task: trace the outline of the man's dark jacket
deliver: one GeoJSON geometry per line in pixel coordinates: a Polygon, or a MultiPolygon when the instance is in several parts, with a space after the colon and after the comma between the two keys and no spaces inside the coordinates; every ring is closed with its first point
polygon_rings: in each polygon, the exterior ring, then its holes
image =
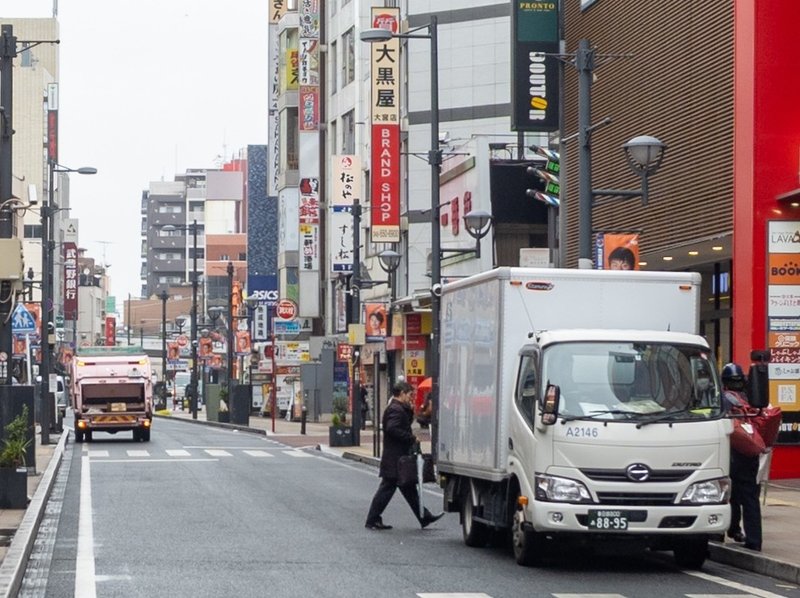
{"type": "Polygon", "coordinates": [[[379,477],[394,479],[398,478],[398,461],[401,456],[410,454],[415,438],[411,429],[413,418],[413,408],[394,398],[388,405],[383,414],[382,423],[384,435],[384,444],[379,473],[379,477]]]}

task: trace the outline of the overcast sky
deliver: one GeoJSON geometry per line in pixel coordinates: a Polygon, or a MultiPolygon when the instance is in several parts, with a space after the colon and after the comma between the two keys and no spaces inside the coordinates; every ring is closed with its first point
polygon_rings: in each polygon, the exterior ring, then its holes
{"type": "MultiPolygon", "coordinates": [[[[140,295],[140,195],[152,180],[172,180],[175,173],[190,168],[214,167],[250,144],[267,144],[267,46],[268,4],[267,0],[57,0],[60,39],[59,163],[70,168],[93,166],[99,170],[95,176],[71,175],[72,216],[80,221],[80,245],[110,265],[111,287],[120,311],[127,294],[140,295]]],[[[0,0],[0,16],[7,18],[46,18],[52,16],[54,0],[0,0]]]]}

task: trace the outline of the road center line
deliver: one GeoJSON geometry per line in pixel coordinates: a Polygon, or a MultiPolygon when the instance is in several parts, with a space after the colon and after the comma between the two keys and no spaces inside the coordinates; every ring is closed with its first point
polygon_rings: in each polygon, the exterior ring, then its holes
{"type": "Polygon", "coordinates": [[[77,557],[76,561],[75,598],[96,598],[95,562],[92,513],[91,486],[90,458],[85,455],[81,457],[82,462],[81,475],[77,557]]]}

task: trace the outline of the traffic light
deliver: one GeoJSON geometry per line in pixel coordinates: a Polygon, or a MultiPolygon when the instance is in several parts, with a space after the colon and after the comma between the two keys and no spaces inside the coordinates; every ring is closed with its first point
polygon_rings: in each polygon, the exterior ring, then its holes
{"type": "Polygon", "coordinates": [[[543,183],[543,187],[539,189],[526,189],[526,195],[534,198],[551,206],[560,207],[560,183],[559,179],[560,169],[560,158],[558,152],[553,151],[536,145],[532,145],[528,147],[539,156],[547,160],[543,168],[539,168],[532,166],[528,166],[526,170],[528,174],[536,176],[543,183]]]}

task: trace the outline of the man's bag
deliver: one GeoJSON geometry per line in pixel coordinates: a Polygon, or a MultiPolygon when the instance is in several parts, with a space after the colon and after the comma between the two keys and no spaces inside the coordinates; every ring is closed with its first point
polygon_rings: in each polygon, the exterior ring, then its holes
{"type": "MultiPolygon", "coordinates": [[[[398,463],[398,486],[413,485],[418,484],[417,467],[417,455],[406,455],[400,457],[398,463]]],[[[434,482],[436,481],[434,470],[432,455],[428,454],[423,454],[423,471],[422,475],[423,479],[423,483],[434,482]]]]}

